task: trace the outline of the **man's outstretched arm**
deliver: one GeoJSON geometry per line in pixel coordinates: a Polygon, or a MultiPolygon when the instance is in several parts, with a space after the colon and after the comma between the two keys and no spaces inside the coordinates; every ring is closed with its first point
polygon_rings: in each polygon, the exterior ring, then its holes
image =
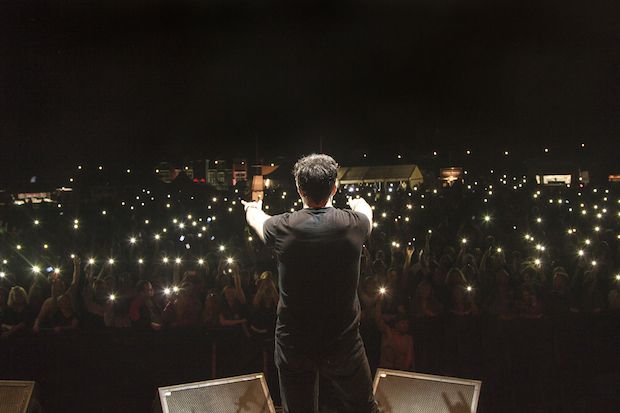
{"type": "Polygon", "coordinates": [[[352,210],[364,214],[368,218],[370,226],[369,231],[372,231],[373,225],[373,214],[372,207],[362,198],[349,198],[348,203],[352,210]]]}
{"type": "Polygon", "coordinates": [[[245,208],[246,214],[246,220],[249,226],[254,229],[259,238],[265,243],[265,237],[263,227],[266,220],[270,218],[269,214],[264,213],[262,209],[262,200],[250,202],[242,201],[241,202],[245,208]]]}

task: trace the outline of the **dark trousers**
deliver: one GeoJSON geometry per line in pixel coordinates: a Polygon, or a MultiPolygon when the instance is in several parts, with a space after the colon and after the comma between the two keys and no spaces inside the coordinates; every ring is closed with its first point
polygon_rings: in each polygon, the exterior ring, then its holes
{"type": "Polygon", "coordinates": [[[325,349],[317,350],[300,351],[298,347],[285,346],[276,339],[275,352],[275,363],[278,369],[281,398],[284,413],[318,413],[320,408],[321,413],[374,413],[378,411],[372,390],[372,379],[362,340],[358,332],[354,337],[339,341],[325,349]]]}

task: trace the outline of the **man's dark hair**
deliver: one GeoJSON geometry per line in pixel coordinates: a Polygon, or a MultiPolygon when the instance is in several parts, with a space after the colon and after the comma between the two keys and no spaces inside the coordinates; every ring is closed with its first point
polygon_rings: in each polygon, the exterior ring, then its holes
{"type": "Polygon", "coordinates": [[[313,202],[320,202],[328,198],[335,183],[337,178],[338,166],[337,162],[330,156],[322,154],[312,154],[303,157],[298,160],[294,166],[293,173],[297,184],[300,190],[313,202]]]}

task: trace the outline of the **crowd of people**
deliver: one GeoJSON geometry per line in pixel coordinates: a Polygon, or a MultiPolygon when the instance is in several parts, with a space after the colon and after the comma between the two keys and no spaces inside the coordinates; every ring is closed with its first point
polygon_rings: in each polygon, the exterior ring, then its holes
{"type": "MultiPolygon", "coordinates": [[[[410,321],[424,318],[489,316],[503,320],[546,317],[572,313],[596,313],[620,310],[620,277],[617,264],[620,255],[620,195],[616,189],[581,186],[540,187],[523,175],[511,176],[493,171],[447,184],[437,181],[412,187],[407,184],[391,183],[340,186],[333,203],[345,209],[347,197],[364,197],[374,209],[374,228],[363,249],[359,287],[362,329],[375,331],[381,337],[380,366],[408,371],[415,367],[415,334],[411,332],[410,321]]],[[[0,257],[0,316],[3,340],[22,334],[62,334],[69,330],[129,328],[140,329],[234,329],[247,336],[273,338],[279,296],[277,271],[272,253],[246,226],[241,201],[249,196],[243,188],[233,187],[227,192],[210,191],[202,187],[171,189],[163,184],[156,188],[135,188],[116,199],[94,200],[87,197],[70,204],[3,205],[0,257]]],[[[293,186],[265,190],[263,206],[268,214],[284,213],[302,206],[293,186]]]]}

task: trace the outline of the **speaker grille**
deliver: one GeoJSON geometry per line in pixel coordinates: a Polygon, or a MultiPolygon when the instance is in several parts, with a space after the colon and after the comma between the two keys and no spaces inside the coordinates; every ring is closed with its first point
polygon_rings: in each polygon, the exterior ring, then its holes
{"type": "Polygon", "coordinates": [[[419,413],[472,413],[476,411],[480,382],[411,373],[393,372],[397,374],[378,370],[375,389],[375,396],[382,413],[399,413],[404,412],[419,413]]]}
{"type": "Polygon", "coordinates": [[[210,413],[214,412],[229,413],[272,413],[273,406],[264,385],[262,375],[253,375],[255,376],[210,381],[170,387],[160,389],[160,395],[164,412],[175,413],[210,413]]]}
{"type": "Polygon", "coordinates": [[[3,413],[25,413],[28,407],[34,384],[33,382],[22,382],[0,381],[0,411],[3,413]]]}

